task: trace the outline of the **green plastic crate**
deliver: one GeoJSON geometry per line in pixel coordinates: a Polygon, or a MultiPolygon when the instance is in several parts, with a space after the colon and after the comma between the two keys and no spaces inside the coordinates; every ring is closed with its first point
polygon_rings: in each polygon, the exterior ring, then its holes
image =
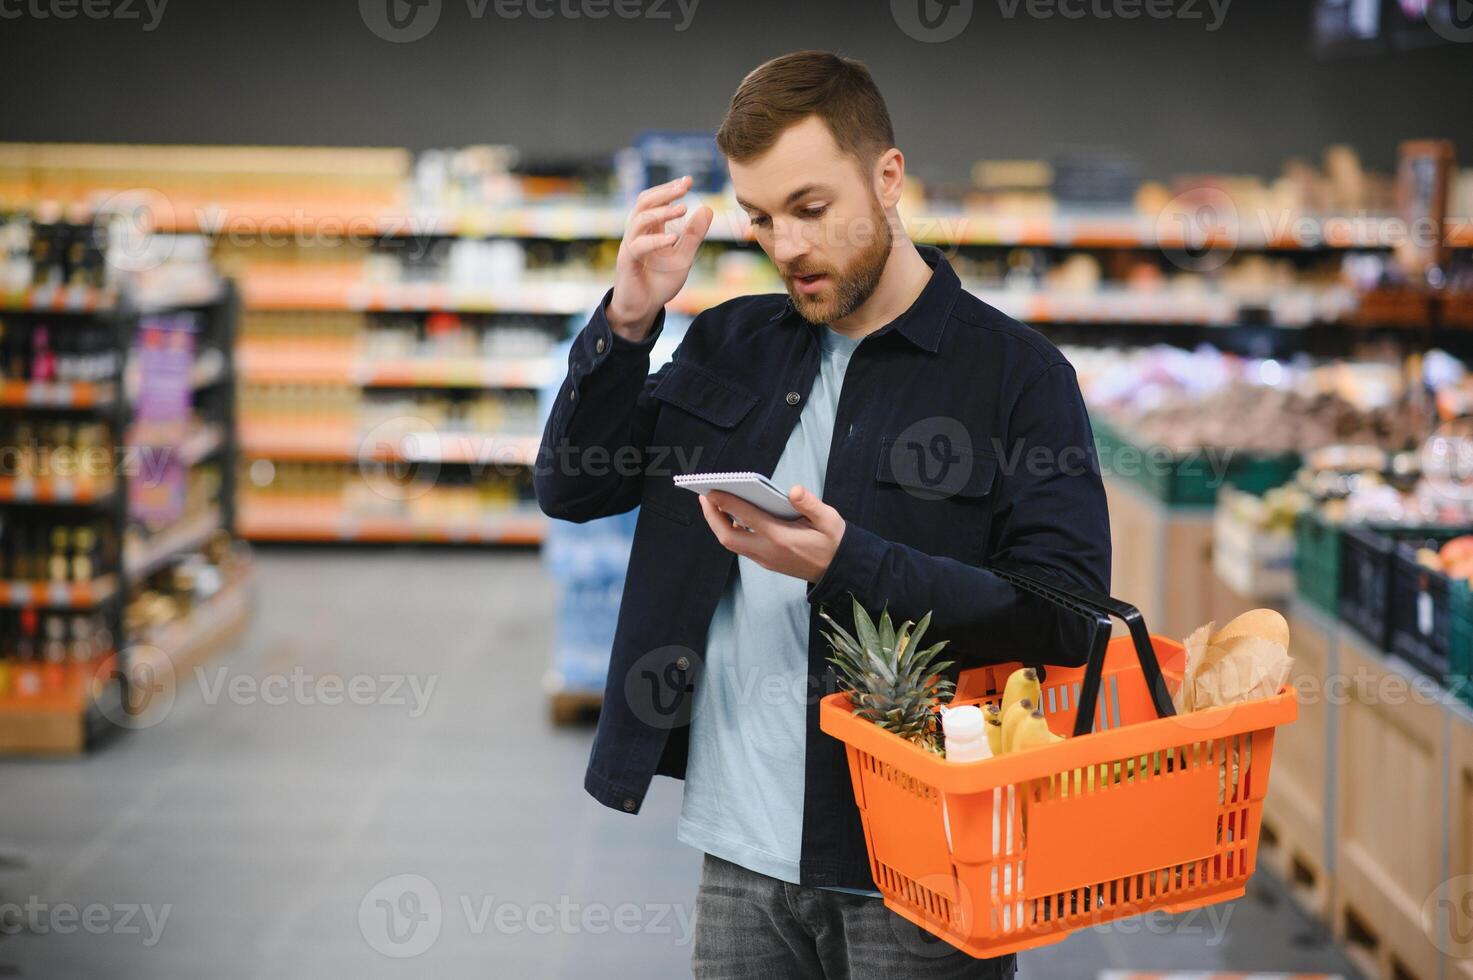
{"type": "Polygon", "coordinates": [[[1455,579],[1449,585],[1449,661],[1448,686],[1458,694],[1464,702],[1473,708],[1473,591],[1466,580],[1455,579]]]}
{"type": "Polygon", "coordinates": [[[1295,522],[1296,551],[1295,556],[1296,588],[1299,595],[1312,605],[1332,617],[1338,616],[1339,568],[1340,560],[1340,527],[1326,521],[1317,509],[1299,513],[1295,522]]]}
{"type": "Polygon", "coordinates": [[[1214,471],[1213,462],[1222,465],[1220,454],[1210,459],[1206,451],[1187,454],[1167,460],[1162,466],[1158,455],[1149,454],[1129,437],[1106,422],[1096,421],[1094,425],[1097,446],[1106,472],[1128,480],[1162,503],[1173,506],[1210,507],[1214,505],[1222,482],[1258,495],[1289,481],[1302,463],[1297,453],[1266,457],[1235,451],[1229,456],[1220,475],[1214,471]],[[1129,464],[1122,466],[1121,451],[1129,452],[1129,464]]]}

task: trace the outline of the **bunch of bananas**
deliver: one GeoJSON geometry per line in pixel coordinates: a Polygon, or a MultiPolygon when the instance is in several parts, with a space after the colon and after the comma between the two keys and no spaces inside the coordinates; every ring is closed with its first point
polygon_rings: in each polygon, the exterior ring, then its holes
{"type": "Polygon", "coordinates": [[[1041,708],[1042,694],[1037,671],[1029,666],[1013,672],[1006,683],[1001,706],[990,704],[985,707],[988,742],[994,756],[1060,742],[1064,739],[1050,730],[1041,708]]]}

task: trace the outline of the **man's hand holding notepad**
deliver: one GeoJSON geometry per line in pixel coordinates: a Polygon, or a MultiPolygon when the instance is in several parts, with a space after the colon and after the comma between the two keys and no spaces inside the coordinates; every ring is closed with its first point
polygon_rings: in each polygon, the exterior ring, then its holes
{"type": "Polygon", "coordinates": [[[787,520],[795,520],[801,516],[788,499],[788,495],[780,489],[765,475],[749,471],[734,472],[716,472],[685,474],[674,477],[674,484],[702,495],[714,490],[731,494],[775,517],[787,520]]]}

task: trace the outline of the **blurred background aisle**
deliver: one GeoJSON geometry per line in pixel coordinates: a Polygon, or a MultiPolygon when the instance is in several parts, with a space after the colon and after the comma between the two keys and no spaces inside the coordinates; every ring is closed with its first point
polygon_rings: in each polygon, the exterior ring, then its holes
{"type": "MultiPolygon", "coordinates": [[[[45,894],[55,903],[151,906],[153,918],[137,913],[138,934],[15,935],[0,941],[0,964],[17,976],[140,978],[482,977],[575,978],[596,975],[671,977],[687,975],[699,854],[673,840],[679,786],[660,779],[637,821],[602,808],[580,790],[589,733],[577,729],[548,732],[540,705],[517,694],[538,684],[555,592],[533,554],[511,555],[490,563],[473,555],[373,550],[351,557],[288,549],[259,559],[259,602],[272,616],[257,619],[230,658],[193,671],[147,736],[131,738],[88,760],[0,763],[0,782],[24,792],[8,793],[0,842],[0,901],[45,894]],[[440,902],[440,917],[391,926],[376,904],[384,882],[440,902]],[[371,706],[335,703],[323,677],[405,677],[401,691],[379,684],[371,706]],[[269,677],[318,693],[282,702],[269,677]],[[414,959],[385,956],[418,942],[428,944],[414,959]]],[[[1265,879],[1244,900],[1171,919],[1160,915],[1083,932],[1066,943],[1022,955],[1026,976],[1086,980],[1107,969],[1350,972],[1326,930],[1313,924],[1272,879],[1265,879]]]]}
{"type": "Polygon", "coordinates": [[[601,809],[581,790],[636,513],[576,527],[543,518],[530,479],[543,418],[573,337],[609,285],[626,214],[638,189],[686,173],[717,218],[651,360],[666,360],[695,314],[730,297],[784,288],[735,203],[712,135],[739,80],[765,58],[812,46],[865,60],[888,99],[909,175],[900,210],[914,239],[943,249],[969,291],[1048,335],[1076,366],[1111,501],[1114,593],[1138,605],[1153,631],[1174,639],[1264,605],[1288,616],[1300,719],[1277,731],[1249,895],[1229,906],[1125,920],[1023,955],[1024,976],[1120,980],[1149,971],[1241,971],[1415,980],[1473,980],[1473,112],[1473,9],[1466,0],[875,2],[361,0],[339,4],[4,0],[0,154],[0,976],[684,976],[698,857],[673,841],[680,786],[660,779],[638,820],[601,809]]]}

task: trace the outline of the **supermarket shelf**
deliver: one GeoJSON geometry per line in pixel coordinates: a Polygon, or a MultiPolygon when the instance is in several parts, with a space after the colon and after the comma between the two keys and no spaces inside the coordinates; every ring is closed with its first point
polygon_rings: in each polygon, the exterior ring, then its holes
{"type": "Polygon", "coordinates": [[[0,698],[0,753],[57,754],[78,754],[85,750],[95,719],[107,723],[120,716],[122,705],[120,686],[116,682],[116,656],[109,654],[87,665],[76,665],[65,673],[62,689],[30,696],[11,695],[0,698]]]}
{"type": "Polygon", "coordinates": [[[220,526],[221,514],[217,507],[211,507],[197,514],[186,517],[150,537],[140,545],[126,549],[124,564],[129,581],[136,581],[163,567],[178,554],[200,546],[220,526]]]}
{"type": "Polygon", "coordinates": [[[441,433],[418,431],[357,433],[340,429],[301,427],[247,426],[242,427],[240,442],[241,452],[247,456],[282,460],[435,462],[458,464],[525,466],[534,463],[540,444],[540,436],[485,433],[441,433]]]}
{"type": "Polygon", "coordinates": [[[9,290],[0,292],[0,311],[13,312],[95,313],[110,310],[117,302],[117,291],[88,286],[36,286],[21,290],[9,290]]]}
{"type": "Polygon", "coordinates": [[[446,311],[492,313],[503,312],[569,316],[592,309],[607,290],[607,284],[565,281],[511,284],[495,287],[437,283],[398,283],[376,284],[327,280],[311,281],[295,276],[246,275],[242,284],[246,308],[253,310],[347,310],[373,312],[407,312],[446,311]]]}
{"type": "Polygon", "coordinates": [[[84,609],[94,607],[114,595],[117,589],[117,576],[107,574],[87,582],[73,583],[44,581],[0,580],[0,606],[12,607],[37,606],[55,609],[84,609]]]}
{"type": "Polygon", "coordinates": [[[111,383],[65,382],[33,382],[14,380],[0,381],[0,407],[21,407],[83,409],[102,407],[111,404],[116,394],[116,386],[111,383]]]}
{"type": "Polygon", "coordinates": [[[301,353],[289,350],[284,353],[272,351],[263,344],[253,348],[245,345],[237,354],[241,377],[248,382],[274,384],[340,384],[364,387],[539,388],[553,379],[558,367],[551,358],[474,358],[426,357],[388,359],[301,353]]]}
{"type": "Polygon", "coordinates": [[[339,512],[319,511],[314,513],[273,505],[254,505],[242,503],[237,530],[243,538],[259,541],[484,544],[539,544],[544,537],[546,518],[532,508],[511,508],[505,515],[467,520],[419,521],[404,517],[357,517],[339,512]]]}
{"type": "MultiPolygon", "coordinates": [[[[1260,296],[1215,291],[1141,290],[1114,287],[1081,291],[1003,288],[967,283],[965,287],[984,301],[1023,321],[1036,324],[1093,322],[1230,326],[1241,322],[1244,309],[1266,312],[1274,325],[1294,327],[1320,322],[1336,322],[1356,310],[1356,293],[1340,287],[1277,289],[1260,296]]],[[[583,315],[596,306],[607,288],[604,282],[541,283],[522,288],[495,290],[439,284],[365,286],[361,284],[295,281],[286,283],[263,281],[247,286],[247,305],[257,310],[453,311],[458,312],[512,311],[565,316],[583,315]]],[[[778,285],[741,287],[691,283],[667,304],[670,310],[691,316],[739,296],[779,290],[778,285]]],[[[353,383],[360,366],[341,362],[329,366],[325,357],[318,368],[273,366],[271,373],[281,372],[282,380],[295,380],[299,371],[316,378],[353,383]]]]}
{"type": "Polygon", "coordinates": [[[61,505],[89,505],[110,499],[116,487],[111,480],[97,481],[80,481],[72,479],[48,478],[25,478],[3,477],[0,481],[0,503],[12,504],[61,505]]]}
{"type": "MultiPolygon", "coordinates": [[[[207,661],[239,636],[248,623],[253,597],[252,568],[247,565],[243,572],[224,585],[220,591],[195,607],[189,614],[175,621],[140,631],[131,647],[127,668],[131,677],[143,678],[154,684],[174,685],[186,672],[207,661]]],[[[167,699],[168,691],[158,692],[167,699]]]]}
{"type": "MultiPolygon", "coordinates": [[[[78,285],[48,285],[0,291],[0,312],[19,312],[89,314],[106,313],[118,307],[121,295],[117,289],[78,285]]],[[[126,297],[123,301],[140,311],[147,312],[210,304],[219,299],[224,287],[220,279],[189,283],[181,288],[177,283],[161,287],[144,286],[126,297]]]]}
{"type": "MultiPolygon", "coordinates": [[[[628,213],[627,204],[610,202],[558,203],[455,210],[403,210],[345,215],[328,206],[313,215],[298,207],[286,215],[280,205],[261,203],[214,209],[210,229],[186,214],[169,230],[214,232],[238,228],[248,232],[269,222],[272,231],[311,231],[326,235],[376,234],[388,237],[491,237],[563,240],[614,240],[622,237],[628,213]]],[[[1110,212],[1014,214],[980,211],[941,211],[906,217],[907,232],[917,241],[940,245],[959,245],[1093,248],[1181,248],[1188,244],[1184,237],[1167,233],[1173,223],[1128,209],[1110,212]]],[[[1395,217],[1374,215],[1315,215],[1292,212],[1259,214],[1251,211],[1237,215],[1237,229],[1210,242],[1191,242],[1192,247],[1306,251],[1391,248],[1401,228],[1395,217]],[[1298,237],[1295,233],[1306,226],[1315,232],[1312,239],[1298,237]]],[[[717,199],[716,214],[706,239],[721,242],[751,242],[754,237],[744,216],[717,199]]],[[[1454,222],[1446,235],[1452,247],[1473,247],[1473,228],[1454,222]]]]}

